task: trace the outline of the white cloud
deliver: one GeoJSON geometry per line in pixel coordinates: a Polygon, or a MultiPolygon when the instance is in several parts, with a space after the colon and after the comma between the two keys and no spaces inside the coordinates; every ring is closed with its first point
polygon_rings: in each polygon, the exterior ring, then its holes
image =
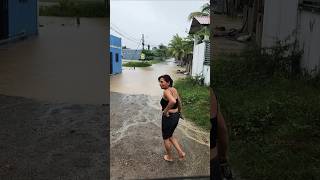
{"type": "MultiPolygon", "coordinates": [[[[110,21],[112,26],[117,26],[120,30],[126,36],[137,39],[137,43],[135,43],[123,37],[122,38],[122,44],[128,47],[136,49],[138,45],[137,45],[143,33],[145,36],[145,41],[154,45],[158,45],[162,43],[167,45],[173,35],[178,34],[181,36],[186,36],[185,30],[189,28],[190,24],[187,20],[189,13],[200,10],[201,6],[210,0],[173,0],[169,1],[163,0],[150,0],[146,1],[140,0],[111,0],[111,13],[110,21]]],[[[121,37],[120,35],[111,30],[113,34],[121,37]]]]}

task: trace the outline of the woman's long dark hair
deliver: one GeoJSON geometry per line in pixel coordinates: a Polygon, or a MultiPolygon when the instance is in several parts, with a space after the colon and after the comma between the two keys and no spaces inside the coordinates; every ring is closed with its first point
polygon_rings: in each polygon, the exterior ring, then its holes
{"type": "Polygon", "coordinates": [[[169,86],[172,87],[173,85],[173,81],[171,77],[169,75],[165,74],[166,75],[162,75],[158,77],[158,80],[159,82],[162,77],[168,84],[169,82],[169,86]]]}

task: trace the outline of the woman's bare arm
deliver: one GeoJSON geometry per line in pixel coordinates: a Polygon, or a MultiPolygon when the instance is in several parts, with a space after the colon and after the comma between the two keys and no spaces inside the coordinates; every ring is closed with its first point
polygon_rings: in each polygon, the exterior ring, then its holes
{"type": "Polygon", "coordinates": [[[179,94],[177,92],[178,102],[178,111],[181,112],[182,110],[182,102],[179,94]]]}
{"type": "Polygon", "coordinates": [[[211,104],[210,113],[210,117],[212,118],[217,117],[218,112],[217,111],[218,103],[214,92],[212,88],[210,88],[211,104]]]}
{"type": "Polygon", "coordinates": [[[164,97],[168,100],[168,104],[166,108],[165,108],[163,112],[165,113],[163,114],[167,114],[167,112],[175,105],[176,101],[176,100],[171,93],[170,90],[165,90],[164,93],[164,97]]]}

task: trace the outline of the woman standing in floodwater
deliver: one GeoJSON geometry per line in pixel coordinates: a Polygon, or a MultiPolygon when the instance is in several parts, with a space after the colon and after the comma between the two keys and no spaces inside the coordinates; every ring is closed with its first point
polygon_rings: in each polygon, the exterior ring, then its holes
{"type": "Polygon", "coordinates": [[[185,158],[186,154],[182,149],[177,139],[173,137],[173,133],[178,124],[180,116],[181,108],[181,100],[177,91],[173,86],[173,81],[169,75],[163,75],[158,78],[160,84],[160,88],[164,90],[163,96],[160,102],[160,103],[162,107],[163,114],[162,115],[162,134],[164,142],[164,146],[166,150],[166,155],[164,155],[164,160],[171,162],[173,161],[173,157],[171,151],[171,144],[173,144],[177,151],[179,156],[179,160],[183,160],[185,158]]]}

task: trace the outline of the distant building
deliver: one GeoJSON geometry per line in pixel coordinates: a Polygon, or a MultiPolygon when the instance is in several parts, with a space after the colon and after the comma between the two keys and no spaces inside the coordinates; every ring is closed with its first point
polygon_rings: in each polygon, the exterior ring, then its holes
{"type": "MultiPolygon", "coordinates": [[[[193,77],[201,77],[203,78],[206,85],[210,85],[210,43],[209,39],[205,39],[201,42],[200,43],[198,37],[195,36],[194,46],[193,51],[193,57],[188,59],[187,64],[187,70],[192,76],[193,77]]],[[[204,27],[210,25],[210,17],[208,16],[203,16],[201,17],[195,17],[193,18],[189,32],[189,34],[193,34],[200,30],[204,27]]]]}
{"type": "Polygon", "coordinates": [[[123,59],[130,60],[139,60],[140,58],[140,57],[142,50],[138,50],[130,49],[126,48],[128,49],[122,49],[123,57],[123,59]]]}
{"type": "Polygon", "coordinates": [[[117,74],[122,72],[122,53],[121,38],[111,35],[110,36],[110,74],[117,74]]]}
{"type": "Polygon", "coordinates": [[[320,0],[252,0],[244,9],[245,14],[243,18],[248,20],[244,29],[255,38],[256,43],[262,47],[271,47],[276,45],[278,41],[291,40],[287,42],[291,42],[297,40],[300,49],[304,52],[301,58],[300,68],[312,74],[320,72],[320,53],[319,49],[320,43],[320,0]]]}
{"type": "Polygon", "coordinates": [[[0,43],[6,42],[24,37],[30,36],[38,33],[38,0],[0,0],[0,43]]]}

